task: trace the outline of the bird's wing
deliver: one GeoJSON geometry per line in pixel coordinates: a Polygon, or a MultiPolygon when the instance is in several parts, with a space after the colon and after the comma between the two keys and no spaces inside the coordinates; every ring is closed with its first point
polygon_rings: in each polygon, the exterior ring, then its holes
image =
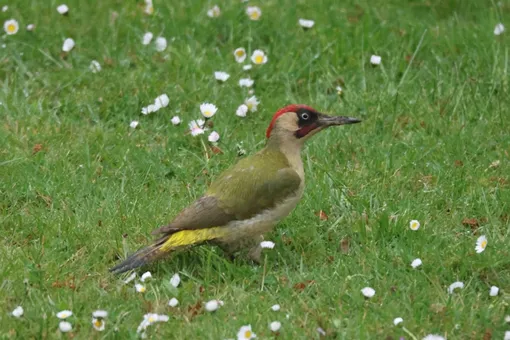
{"type": "Polygon", "coordinates": [[[289,165],[287,160],[283,154],[276,154],[258,153],[239,162],[233,167],[222,174],[211,185],[205,196],[201,197],[184,210],[168,225],[155,230],[152,234],[170,234],[182,230],[199,229],[222,226],[232,221],[250,218],[265,210],[273,207],[279,202],[284,200],[298,190],[301,183],[301,178],[289,165]]]}

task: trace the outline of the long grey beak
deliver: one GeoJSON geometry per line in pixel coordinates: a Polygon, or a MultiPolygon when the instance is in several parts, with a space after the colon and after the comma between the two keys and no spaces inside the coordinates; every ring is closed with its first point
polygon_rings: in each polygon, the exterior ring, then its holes
{"type": "Polygon", "coordinates": [[[319,124],[325,126],[342,125],[360,123],[361,121],[362,120],[356,118],[344,116],[330,116],[322,114],[321,114],[318,119],[319,124]]]}

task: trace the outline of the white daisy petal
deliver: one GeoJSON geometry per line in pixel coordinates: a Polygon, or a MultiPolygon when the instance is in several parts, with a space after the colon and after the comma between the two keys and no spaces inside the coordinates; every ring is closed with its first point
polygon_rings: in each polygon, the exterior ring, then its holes
{"type": "Polygon", "coordinates": [[[505,30],[505,28],[503,24],[502,23],[498,23],[495,27],[494,32],[495,35],[501,35],[505,30]]]}
{"type": "Polygon", "coordinates": [[[422,339],[425,340],[446,340],[445,338],[439,335],[431,334],[430,334],[426,336],[422,339]]]}
{"type": "Polygon", "coordinates": [[[244,104],[243,104],[239,106],[236,111],[236,115],[240,117],[246,117],[248,110],[248,106],[244,104]]]}
{"type": "Polygon", "coordinates": [[[372,55],[370,59],[370,63],[373,65],[380,65],[381,63],[382,58],[380,56],[376,55],[372,55]]]}
{"type": "Polygon", "coordinates": [[[167,94],[163,94],[159,96],[155,99],[155,104],[160,107],[167,107],[169,104],[169,98],[167,94]]]}
{"type": "Polygon", "coordinates": [[[422,260],[418,258],[414,260],[413,260],[411,264],[412,267],[415,268],[416,268],[422,265],[422,260]]]}
{"type": "Polygon", "coordinates": [[[170,282],[170,283],[174,288],[178,287],[181,281],[180,277],[178,273],[176,273],[171,277],[170,282]]]}
{"type": "Polygon", "coordinates": [[[216,143],[219,140],[220,136],[216,131],[212,131],[208,137],[208,141],[212,143],[216,143]]]}
{"type": "Polygon", "coordinates": [[[244,104],[245,104],[250,112],[254,112],[257,111],[257,108],[260,103],[260,101],[255,97],[257,96],[253,96],[247,99],[246,99],[244,104]]]}
{"type": "Polygon", "coordinates": [[[34,31],[35,29],[35,25],[33,24],[29,24],[26,26],[26,30],[29,31],[34,31]]]}
{"type": "Polygon", "coordinates": [[[463,289],[464,287],[464,283],[458,281],[453,283],[449,286],[448,291],[449,294],[453,294],[454,290],[457,289],[463,289]]]}
{"type": "Polygon", "coordinates": [[[170,299],[168,305],[171,307],[176,307],[179,303],[179,301],[174,297],[175,298],[170,299]]]}
{"type": "Polygon", "coordinates": [[[477,239],[475,249],[477,253],[482,253],[486,248],[488,243],[487,239],[485,235],[482,235],[477,239]]]}
{"type": "Polygon", "coordinates": [[[155,46],[157,51],[160,52],[164,51],[167,47],[167,42],[166,38],[162,37],[157,37],[155,41],[155,46]]]}
{"type": "Polygon", "coordinates": [[[152,273],[151,275],[150,271],[146,271],[148,272],[143,273],[140,280],[142,281],[140,282],[144,282],[149,279],[152,278],[152,273]]]}
{"type": "Polygon", "coordinates": [[[275,245],[275,243],[271,241],[263,241],[260,243],[260,247],[263,248],[269,249],[273,249],[275,245]]]}
{"type": "Polygon", "coordinates": [[[90,69],[92,73],[97,73],[101,71],[101,66],[98,61],[94,60],[92,60],[90,65],[89,68],[90,69]]]}
{"type": "Polygon", "coordinates": [[[243,70],[247,71],[252,69],[252,65],[250,64],[246,64],[248,65],[243,65],[243,70]]]}
{"type": "Polygon", "coordinates": [[[216,80],[224,82],[229,79],[230,75],[228,73],[221,71],[217,71],[213,73],[215,74],[214,75],[216,80]]]}
{"type": "Polygon", "coordinates": [[[255,81],[249,78],[241,78],[239,81],[239,86],[242,87],[251,87],[253,84],[254,82],[255,81]]]}
{"type": "Polygon", "coordinates": [[[61,321],[59,324],[59,330],[63,333],[70,332],[72,329],[72,324],[66,321],[61,321]]]}
{"type": "Polygon", "coordinates": [[[361,291],[364,296],[368,298],[372,298],[375,294],[376,293],[374,289],[370,287],[366,287],[361,290],[361,291]]]}
{"type": "Polygon", "coordinates": [[[213,312],[217,310],[222,304],[219,300],[209,300],[205,305],[205,307],[206,311],[211,312],[213,312]]]}
{"type": "Polygon", "coordinates": [[[220,8],[216,5],[215,4],[212,8],[207,11],[207,16],[211,18],[215,18],[220,16],[221,12],[220,8]]]}
{"type": "MultiPolygon", "coordinates": [[[[134,272],[123,281],[124,283],[125,284],[126,284],[132,281],[136,278],[136,273],[134,272]]],[[[135,127],[138,126],[138,122],[137,121],[133,121],[136,122],[136,126],[135,127]]],[[[132,121],[131,125],[133,123],[132,121]]],[[[133,126],[131,126],[132,127],[133,129],[133,126]]]]}
{"type": "Polygon", "coordinates": [[[69,52],[74,48],[75,44],[74,40],[71,38],[66,38],[63,44],[62,50],[65,52],[69,52]]]}
{"type": "Polygon", "coordinates": [[[22,307],[21,306],[17,306],[11,313],[11,315],[17,318],[20,318],[24,313],[24,311],[22,307]]]}
{"type": "Polygon", "coordinates": [[[108,316],[108,312],[104,310],[97,310],[93,312],[92,315],[95,318],[106,318],[108,316]]]}
{"type": "Polygon", "coordinates": [[[399,317],[395,318],[393,322],[395,326],[396,326],[403,322],[403,318],[399,317]]]}
{"type": "Polygon", "coordinates": [[[105,327],[105,320],[104,322],[103,318],[94,318],[93,316],[92,321],[92,325],[95,330],[100,331],[104,331],[105,327]]]}
{"type": "Polygon", "coordinates": [[[149,32],[146,32],[143,36],[142,40],[142,44],[145,45],[149,45],[153,38],[153,33],[149,32]]]}
{"type": "Polygon", "coordinates": [[[57,318],[61,319],[65,319],[73,315],[72,311],[68,310],[62,310],[56,314],[57,318]]]}
{"type": "Polygon", "coordinates": [[[499,291],[499,288],[496,286],[491,286],[490,290],[489,295],[493,297],[498,295],[499,291]]]}
{"type": "Polygon", "coordinates": [[[171,123],[174,125],[178,125],[182,122],[181,121],[180,117],[176,116],[175,116],[171,119],[171,123]]]}
{"type": "Polygon", "coordinates": [[[144,285],[137,283],[135,285],[135,290],[140,293],[145,293],[146,291],[146,287],[144,285]]]}
{"type": "Polygon", "coordinates": [[[272,332],[277,332],[279,331],[281,327],[281,323],[278,321],[274,321],[270,323],[270,328],[272,332]]]}
{"type": "Polygon", "coordinates": [[[312,28],[314,26],[315,22],[312,20],[303,19],[299,19],[299,25],[304,28],[312,28]]]}
{"type": "Polygon", "coordinates": [[[64,15],[68,14],[69,10],[68,6],[66,4],[62,4],[57,7],[57,9],[58,13],[62,15],[64,15]]]}
{"type": "Polygon", "coordinates": [[[276,304],[274,305],[270,308],[274,311],[279,311],[281,308],[279,304],[276,304]]]}

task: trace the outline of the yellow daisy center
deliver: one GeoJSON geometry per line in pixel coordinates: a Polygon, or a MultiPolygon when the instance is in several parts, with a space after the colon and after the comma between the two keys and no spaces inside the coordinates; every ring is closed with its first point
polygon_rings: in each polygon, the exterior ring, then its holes
{"type": "Polygon", "coordinates": [[[263,59],[264,59],[262,55],[257,55],[255,58],[255,63],[259,64],[263,63],[263,59]]]}
{"type": "Polygon", "coordinates": [[[212,112],[210,111],[204,111],[204,115],[207,117],[211,116],[212,114],[212,112]]]}
{"type": "Polygon", "coordinates": [[[16,26],[14,24],[11,24],[7,25],[7,31],[10,33],[12,33],[16,31],[16,26]]]}
{"type": "Polygon", "coordinates": [[[154,317],[153,319],[152,315],[151,318],[150,316],[148,320],[151,324],[152,323],[156,321],[154,317]]]}
{"type": "Polygon", "coordinates": [[[237,52],[236,50],[236,55],[237,57],[241,57],[244,56],[245,53],[243,52],[245,51],[239,50],[237,52]]]}
{"type": "Polygon", "coordinates": [[[152,7],[151,5],[147,7],[147,11],[149,14],[153,14],[154,10],[153,5],[152,7]]]}
{"type": "Polygon", "coordinates": [[[102,321],[98,319],[98,321],[97,319],[94,323],[95,326],[99,328],[100,326],[101,328],[102,322],[102,321]]]}
{"type": "Polygon", "coordinates": [[[418,227],[418,223],[414,222],[413,221],[411,228],[413,229],[417,229],[418,227]]]}
{"type": "Polygon", "coordinates": [[[252,20],[256,20],[259,19],[260,16],[258,12],[257,11],[253,11],[250,15],[250,17],[252,20]]]}
{"type": "Polygon", "coordinates": [[[481,242],[481,248],[484,248],[482,249],[486,248],[487,242],[486,240],[485,240],[481,242]]]}
{"type": "Polygon", "coordinates": [[[246,330],[248,331],[245,331],[244,336],[245,338],[250,339],[252,335],[252,332],[250,330],[246,330]]]}

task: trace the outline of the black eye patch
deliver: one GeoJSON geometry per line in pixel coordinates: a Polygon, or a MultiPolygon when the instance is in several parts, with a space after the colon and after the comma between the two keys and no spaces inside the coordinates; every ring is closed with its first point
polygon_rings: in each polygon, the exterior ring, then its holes
{"type": "Polygon", "coordinates": [[[314,111],[305,108],[301,108],[296,111],[296,113],[299,121],[298,122],[299,127],[307,126],[313,124],[317,121],[318,117],[317,113],[314,111]]]}

